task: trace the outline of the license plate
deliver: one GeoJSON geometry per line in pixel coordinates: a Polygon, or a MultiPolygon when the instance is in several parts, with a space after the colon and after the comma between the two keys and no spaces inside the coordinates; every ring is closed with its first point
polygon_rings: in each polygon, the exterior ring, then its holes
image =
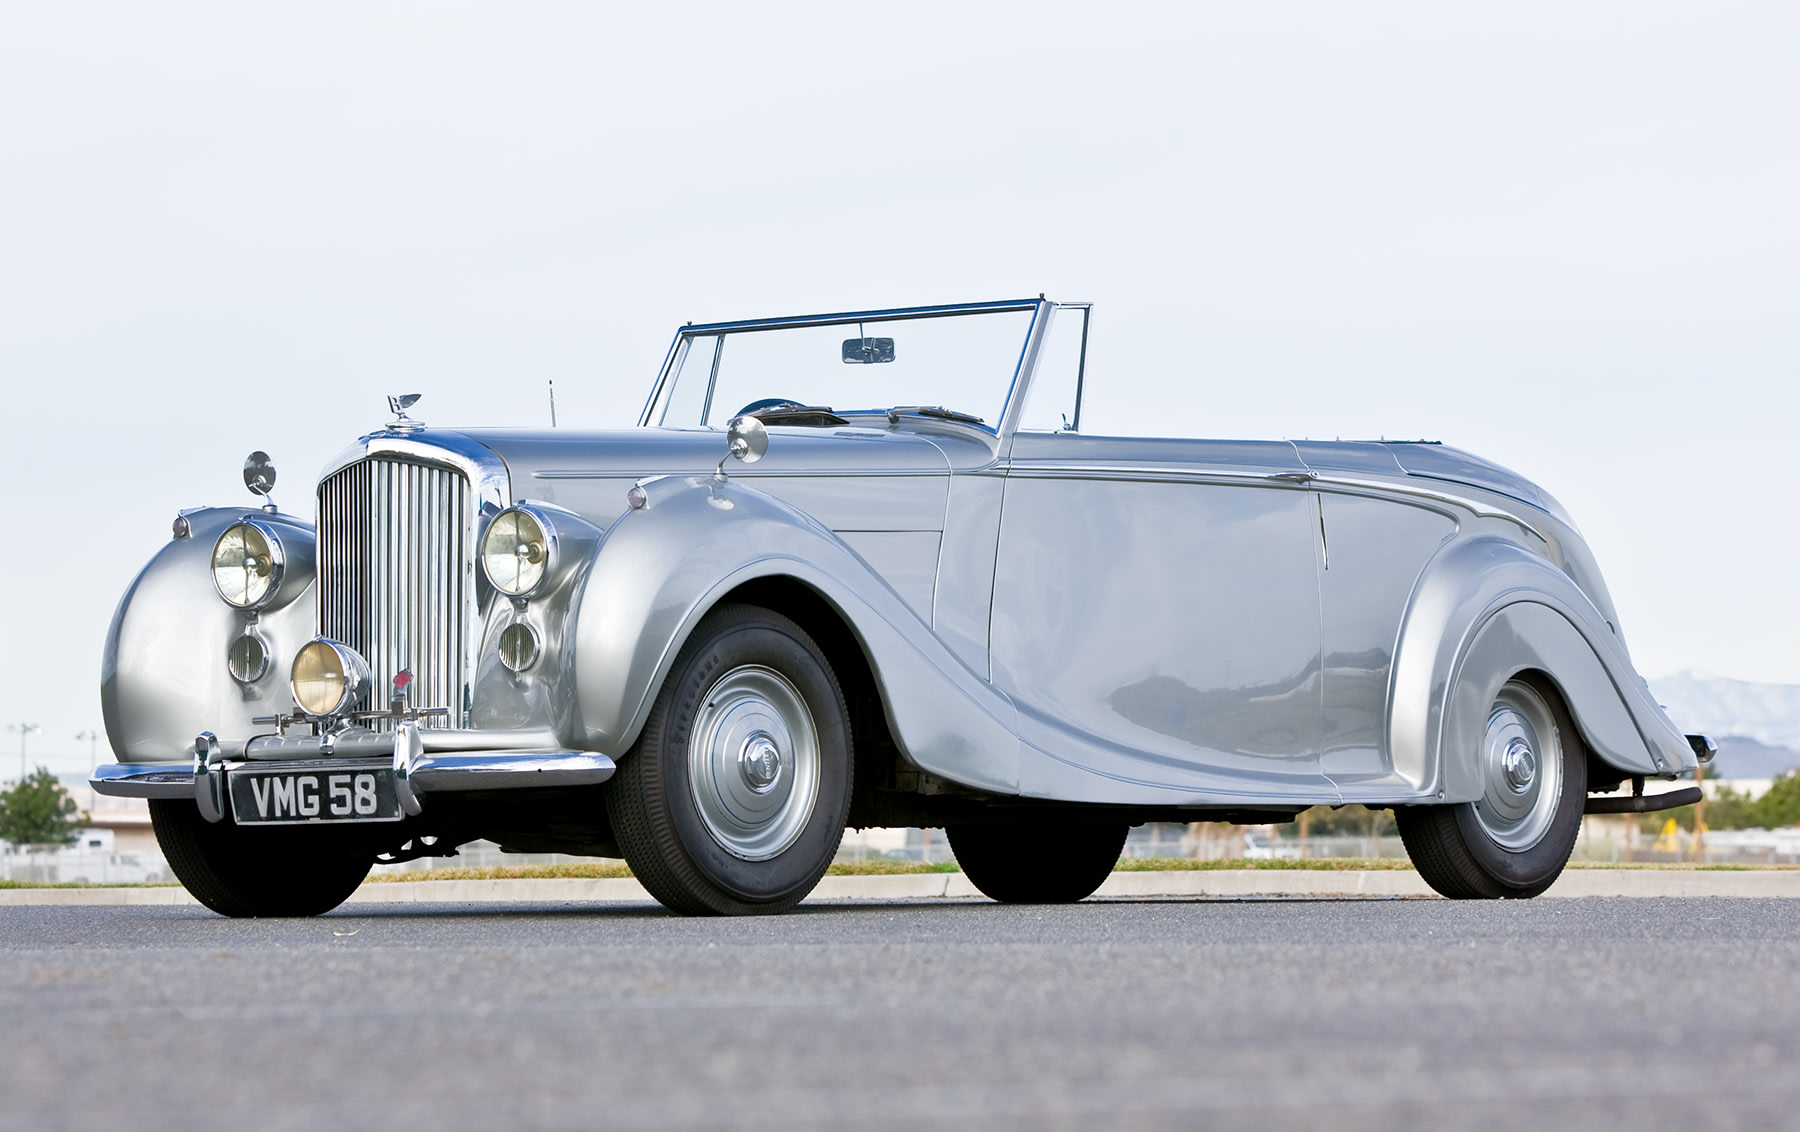
{"type": "Polygon", "coordinates": [[[312,767],[299,769],[236,768],[227,775],[234,817],[238,824],[292,824],[394,822],[404,818],[396,790],[392,767],[312,767]]]}

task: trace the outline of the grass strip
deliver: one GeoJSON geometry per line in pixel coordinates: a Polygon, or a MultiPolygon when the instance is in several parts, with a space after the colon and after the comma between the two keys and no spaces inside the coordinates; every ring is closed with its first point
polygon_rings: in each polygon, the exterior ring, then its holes
{"type": "Polygon", "coordinates": [[[1752,863],[1650,862],[1570,861],[1566,867],[1570,869],[1611,870],[1688,871],[1793,871],[1800,868],[1800,864],[1752,863]]]}
{"type": "Polygon", "coordinates": [[[1403,858],[1304,858],[1258,859],[1236,858],[1203,859],[1168,857],[1135,858],[1127,857],[1115,864],[1114,872],[1209,871],[1236,870],[1308,871],[1399,871],[1413,869],[1411,862],[1403,858]]]}
{"type": "MultiPolygon", "coordinates": [[[[388,872],[371,875],[368,882],[385,883],[437,880],[550,879],[573,878],[624,878],[632,876],[629,867],[622,862],[595,861],[530,866],[454,867],[388,872]]],[[[827,875],[844,876],[896,875],[930,873],[951,873],[961,871],[953,861],[930,864],[890,860],[869,860],[835,863],[828,868],[827,875]]]]}
{"type": "Polygon", "coordinates": [[[101,888],[156,888],[179,887],[178,882],[170,882],[150,884],[131,882],[98,883],[78,882],[37,882],[0,879],[0,890],[17,889],[78,889],[101,888]]]}
{"type": "Polygon", "coordinates": [[[554,879],[611,879],[632,877],[631,871],[623,862],[595,861],[523,866],[465,867],[449,867],[387,872],[371,874],[364,883],[386,883],[437,880],[554,879]]]}
{"type": "MultiPolygon", "coordinates": [[[[1208,871],[1237,870],[1298,871],[1413,871],[1413,865],[1405,858],[1201,859],[1170,857],[1138,858],[1122,858],[1115,867],[1116,872],[1208,871]]],[[[459,867],[384,873],[370,876],[369,882],[404,882],[430,880],[475,880],[529,878],[621,878],[633,875],[623,862],[587,862],[535,866],[459,867]]],[[[954,860],[932,864],[891,860],[869,860],[834,863],[827,871],[828,876],[871,876],[961,872],[954,860]]],[[[1569,862],[1569,869],[1661,871],[1791,871],[1800,866],[1753,864],[1710,865],[1687,862],[1569,862]]]]}
{"type": "MultiPolygon", "coordinates": [[[[1405,858],[1207,859],[1158,857],[1150,858],[1122,858],[1115,867],[1116,872],[1255,870],[1280,871],[1410,871],[1414,866],[1405,858]]],[[[443,880],[548,879],[590,879],[629,878],[633,874],[623,862],[597,861],[526,866],[456,867],[377,873],[366,878],[369,884],[443,880]]],[[[1795,871],[1800,865],[1768,864],[1706,864],[1690,862],[1632,862],[1570,861],[1568,870],[1658,871],[1795,871]]],[[[880,859],[834,863],[826,872],[832,876],[878,876],[961,872],[954,860],[932,864],[880,859]]],[[[0,879],[0,889],[150,888],[178,887],[174,882],[158,884],[112,883],[108,884],[32,882],[0,879]]]]}
{"type": "Polygon", "coordinates": [[[960,873],[960,866],[953,860],[929,864],[895,860],[875,859],[871,860],[840,862],[834,863],[827,870],[828,876],[861,876],[960,873]]]}

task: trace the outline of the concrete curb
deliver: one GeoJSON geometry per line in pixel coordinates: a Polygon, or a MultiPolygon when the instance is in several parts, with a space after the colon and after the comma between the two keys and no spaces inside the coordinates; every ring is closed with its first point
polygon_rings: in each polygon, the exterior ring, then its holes
{"type": "MultiPolygon", "coordinates": [[[[1098,898],[1381,897],[1426,897],[1434,895],[1416,873],[1409,870],[1341,871],[1307,870],[1201,870],[1113,873],[1095,894],[1098,898]]],[[[651,900],[638,881],[628,878],[450,880],[368,883],[360,887],[346,903],[643,903],[651,900]]],[[[1800,870],[1732,871],[1573,869],[1566,872],[1545,897],[1800,897],[1800,870]]],[[[881,876],[835,876],[822,879],[809,901],[860,900],[879,901],[981,897],[963,873],[936,873],[881,876]]],[[[0,889],[0,905],[184,905],[196,903],[183,888],[0,889]]]]}
{"type": "Polygon", "coordinates": [[[184,889],[177,887],[140,888],[0,889],[0,906],[23,905],[172,905],[197,903],[184,889]]]}

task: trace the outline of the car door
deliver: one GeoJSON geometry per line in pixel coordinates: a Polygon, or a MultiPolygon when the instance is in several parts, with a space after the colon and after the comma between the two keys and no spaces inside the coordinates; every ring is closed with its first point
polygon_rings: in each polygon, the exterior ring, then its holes
{"type": "Polygon", "coordinates": [[[1193,801],[1334,797],[1319,768],[1321,643],[1317,512],[1294,446],[1281,442],[1137,440],[1020,432],[1014,440],[1005,486],[990,627],[992,679],[1020,710],[1027,793],[1095,799],[1169,798],[1171,788],[1193,801]]]}
{"type": "Polygon", "coordinates": [[[1452,511],[1427,499],[1382,491],[1382,482],[1406,476],[1385,445],[1371,443],[1302,441],[1295,444],[1307,466],[1321,476],[1315,494],[1322,534],[1321,609],[1324,711],[1321,738],[1321,769],[1348,799],[1392,797],[1419,785],[1397,774],[1387,744],[1389,682],[1399,631],[1422,569],[1459,528],[1452,511]]]}

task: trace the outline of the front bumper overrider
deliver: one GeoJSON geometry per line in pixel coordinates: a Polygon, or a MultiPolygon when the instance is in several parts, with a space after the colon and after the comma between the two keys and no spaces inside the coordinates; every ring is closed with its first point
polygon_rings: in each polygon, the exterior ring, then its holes
{"type": "Polygon", "coordinates": [[[423,812],[423,796],[433,793],[595,785],[607,781],[615,771],[614,761],[603,753],[564,749],[549,729],[479,730],[433,729],[408,721],[389,733],[356,729],[309,737],[259,736],[244,743],[241,750],[228,750],[209,732],[197,737],[192,764],[111,764],[96,769],[89,782],[96,793],[109,796],[166,799],[193,799],[209,822],[222,820],[227,810],[226,777],[234,770],[254,764],[280,763],[310,770],[390,760],[402,808],[409,817],[423,812]]]}

